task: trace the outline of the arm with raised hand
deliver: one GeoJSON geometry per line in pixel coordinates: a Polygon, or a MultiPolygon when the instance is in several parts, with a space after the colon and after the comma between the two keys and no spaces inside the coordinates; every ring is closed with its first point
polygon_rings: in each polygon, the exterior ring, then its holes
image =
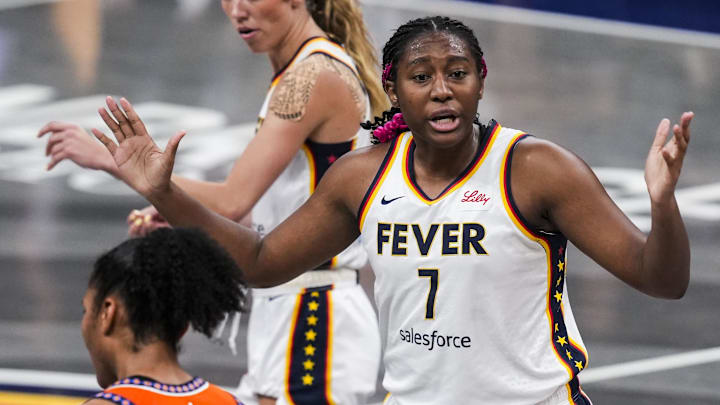
{"type": "Polygon", "coordinates": [[[565,149],[546,141],[532,139],[518,143],[512,162],[512,189],[520,210],[533,226],[548,231],[559,231],[588,256],[624,282],[649,295],[666,298],[679,298],[683,296],[689,283],[690,251],[688,236],[674,196],[675,189],[689,142],[692,113],[683,113],[679,124],[672,127],[673,138],[667,141],[670,130],[670,121],[664,118],[660,123],[646,161],[645,177],[650,197],[652,225],[649,234],[645,235],[632,223],[614,203],[590,168],[579,158],[565,149]]]}
{"type": "Polygon", "coordinates": [[[96,128],[91,131],[103,143],[116,162],[118,178],[149,200],[172,226],[196,227],[202,229],[227,249],[243,271],[243,276],[249,284],[262,287],[280,284],[293,278],[310,268],[317,266],[340,252],[359,236],[354,211],[351,207],[354,202],[345,197],[347,189],[342,173],[344,169],[338,165],[329,171],[311,198],[295,213],[263,239],[255,232],[211,211],[186,193],[170,179],[176,151],[184,133],[180,132],[171,138],[164,152],[155,144],[129,102],[122,98],[121,103],[125,120],[115,121],[105,109],[98,110],[117,140],[117,144],[96,128]]]}
{"type": "Polygon", "coordinates": [[[645,168],[645,179],[650,197],[652,226],[643,250],[643,272],[642,285],[652,286],[649,293],[670,298],[678,298],[683,296],[689,283],[690,259],[690,250],[689,239],[675,197],[675,191],[690,140],[690,123],[695,114],[686,111],[682,116],[679,124],[672,125],[672,133],[670,141],[666,142],[669,135],[671,124],[668,119],[663,119],[658,127],[655,138],[647,157],[645,168]]]}

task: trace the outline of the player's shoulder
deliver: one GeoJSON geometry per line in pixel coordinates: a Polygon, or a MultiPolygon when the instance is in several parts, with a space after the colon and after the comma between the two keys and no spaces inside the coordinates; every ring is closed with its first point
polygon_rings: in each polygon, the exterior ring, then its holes
{"type": "Polygon", "coordinates": [[[564,147],[551,141],[533,136],[527,136],[517,143],[514,148],[513,155],[513,171],[518,166],[524,167],[531,171],[536,170],[557,170],[562,171],[578,164],[583,164],[582,160],[572,152],[564,147]]]}
{"type": "Polygon", "coordinates": [[[530,136],[525,138],[516,144],[513,154],[511,170],[513,182],[536,198],[544,199],[545,198],[554,199],[590,182],[597,182],[596,177],[588,165],[578,156],[566,148],[551,141],[530,136]]]}
{"type": "Polygon", "coordinates": [[[357,173],[365,173],[369,172],[374,174],[379,168],[388,153],[391,146],[392,142],[386,142],[388,143],[374,144],[356,149],[347,153],[340,158],[335,164],[339,163],[346,168],[342,169],[357,173]]]}
{"type": "Polygon", "coordinates": [[[313,89],[318,90],[329,90],[326,95],[330,97],[338,94],[342,95],[342,92],[337,92],[338,88],[349,85],[354,86],[359,84],[359,78],[356,71],[348,65],[340,60],[330,55],[318,52],[310,55],[294,64],[285,75],[291,81],[296,81],[300,77],[312,78],[313,89]]]}
{"type": "Polygon", "coordinates": [[[330,81],[334,79],[341,80],[340,71],[340,67],[344,65],[334,58],[324,53],[314,53],[294,63],[283,73],[280,84],[285,83],[303,84],[303,81],[297,82],[298,78],[314,78],[315,80],[330,81]]]}
{"type": "Polygon", "coordinates": [[[323,120],[346,108],[350,108],[357,103],[358,97],[348,97],[347,93],[339,90],[344,88],[355,79],[348,79],[353,74],[344,71],[334,65],[333,59],[323,54],[313,54],[295,63],[283,73],[276,86],[270,102],[270,110],[281,118],[299,121],[310,111],[315,118],[323,120]]]}
{"type": "Polygon", "coordinates": [[[315,52],[296,62],[288,69],[288,73],[295,70],[313,68],[322,71],[328,70],[328,71],[337,73],[337,72],[341,66],[352,71],[352,69],[339,59],[331,55],[324,52],[315,52]]]}

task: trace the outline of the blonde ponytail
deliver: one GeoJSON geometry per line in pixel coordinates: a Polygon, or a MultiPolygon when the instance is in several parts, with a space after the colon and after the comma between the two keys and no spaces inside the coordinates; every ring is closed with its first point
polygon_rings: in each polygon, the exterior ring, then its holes
{"type": "Polygon", "coordinates": [[[377,54],[371,42],[369,34],[363,20],[362,12],[357,4],[356,0],[306,0],[309,11],[314,21],[333,40],[343,45],[348,53],[356,63],[360,77],[368,92],[373,115],[379,115],[389,108],[389,103],[380,82],[379,64],[377,54]]]}

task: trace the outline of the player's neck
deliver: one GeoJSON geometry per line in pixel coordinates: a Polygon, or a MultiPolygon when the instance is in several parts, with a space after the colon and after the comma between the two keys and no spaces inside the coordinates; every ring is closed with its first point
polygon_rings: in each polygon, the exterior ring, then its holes
{"type": "Polygon", "coordinates": [[[304,42],[313,37],[327,37],[326,33],[319,28],[312,18],[308,17],[292,25],[284,38],[275,49],[269,51],[268,54],[272,67],[275,73],[286,66],[291,60],[304,42]]]}
{"type": "Polygon", "coordinates": [[[125,352],[117,362],[117,377],[119,380],[131,376],[142,376],[151,378],[159,382],[167,384],[183,384],[192,379],[192,376],[183,370],[180,366],[177,360],[177,354],[164,343],[152,343],[142,347],[138,352],[125,352]]]}
{"type": "Polygon", "coordinates": [[[475,128],[473,126],[473,134],[465,139],[463,142],[450,148],[441,148],[433,147],[427,144],[421,139],[415,138],[414,163],[415,172],[418,179],[422,177],[427,179],[444,180],[453,180],[467,167],[477,154],[477,149],[479,145],[479,137],[475,128]]]}

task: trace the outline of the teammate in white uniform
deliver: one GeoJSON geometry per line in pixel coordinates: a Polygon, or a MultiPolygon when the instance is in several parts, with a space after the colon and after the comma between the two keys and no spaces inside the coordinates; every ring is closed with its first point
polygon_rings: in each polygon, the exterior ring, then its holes
{"type": "MultiPolygon", "coordinates": [[[[238,397],[246,403],[251,403],[256,395],[278,398],[277,404],[321,404],[326,403],[363,404],[374,391],[380,359],[379,334],[373,308],[358,281],[357,270],[366,264],[367,257],[358,241],[316,269],[279,286],[254,290],[248,332],[248,370],[238,389],[238,397]],[[368,352],[355,350],[358,345],[366,347],[368,352]]],[[[331,163],[353,148],[370,145],[370,134],[360,129],[355,137],[345,142],[331,143],[305,142],[286,167],[252,209],[253,226],[261,235],[273,229],[306,201],[331,163]]],[[[258,119],[258,132],[265,121],[273,95],[285,72],[291,71],[310,57],[331,58],[357,74],[354,62],[341,46],[322,37],[307,39],[286,66],[274,77],[258,119]]],[[[371,114],[369,101],[366,97],[366,116],[371,114]]]]}
{"type": "MultiPolygon", "coordinates": [[[[262,234],[269,232],[306,201],[329,166],[347,151],[370,143],[370,134],[360,130],[359,123],[370,118],[371,110],[382,111],[387,104],[374,68],[377,60],[355,0],[223,0],[221,5],[233,25],[252,51],[267,53],[275,74],[259,118],[257,132],[223,183],[202,182],[174,176],[174,180],[186,191],[225,217],[239,221],[251,211],[254,227],[262,234]]],[[[279,287],[255,290],[248,331],[248,370],[237,393],[246,404],[278,404],[363,403],[375,390],[380,360],[380,339],[374,310],[358,281],[357,270],[367,262],[366,255],[358,243],[323,263],[305,269],[311,271],[279,287]],[[361,346],[366,350],[362,353],[355,350],[361,346]]],[[[70,124],[50,123],[39,132],[51,134],[46,152],[51,156],[50,168],[65,157],[83,166],[115,172],[117,168],[104,147],[70,124]]],[[[153,207],[129,215],[130,233],[139,236],[166,223],[153,207]]]]}
{"type": "Polygon", "coordinates": [[[119,169],[121,179],[151,201],[172,224],[200,226],[228,248],[251,285],[284,282],[340,252],[360,235],[377,276],[375,288],[384,347],[385,387],[390,391],[387,404],[590,404],[579,385],[578,375],[587,365],[587,355],[574,322],[566,290],[566,238],[617,277],[648,295],[676,300],[685,293],[689,279],[689,243],[674,195],[690,135],[691,113],[684,113],[669,142],[670,122],[662,119],[646,162],[646,180],[652,206],[652,229],[644,236],[614,204],[590,169],[576,156],[558,146],[491,123],[479,126],[475,116],[483,91],[487,69],[476,37],[463,23],[443,16],[413,20],[397,29],[383,50],[383,83],[394,109],[375,122],[373,135],[385,144],[352,152],[334,164],[307,203],[261,240],[255,231],[216,216],[167,179],[181,136],[173,138],[164,152],[158,149],[145,130],[121,131],[122,122],[140,119],[127,102],[125,112],[105,121],[118,140],[118,145],[98,130],[93,131],[117,159],[132,157],[119,169]],[[397,138],[397,129],[410,129],[397,138]]]}

